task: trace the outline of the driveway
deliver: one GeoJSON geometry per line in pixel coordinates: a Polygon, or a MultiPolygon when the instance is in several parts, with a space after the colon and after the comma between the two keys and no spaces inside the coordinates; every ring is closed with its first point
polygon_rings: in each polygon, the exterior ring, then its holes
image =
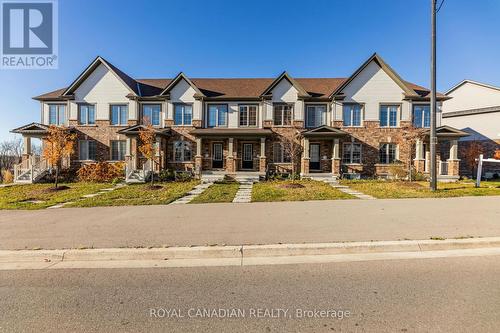
{"type": "Polygon", "coordinates": [[[215,204],[84,208],[66,208],[51,210],[27,211],[0,211],[0,249],[43,248],[47,249],[89,247],[99,248],[176,245],[180,246],[216,244],[238,245],[244,244],[296,243],[414,239],[427,239],[431,237],[500,236],[500,197],[468,197],[464,198],[424,199],[353,200],[232,204],[215,204]]]}

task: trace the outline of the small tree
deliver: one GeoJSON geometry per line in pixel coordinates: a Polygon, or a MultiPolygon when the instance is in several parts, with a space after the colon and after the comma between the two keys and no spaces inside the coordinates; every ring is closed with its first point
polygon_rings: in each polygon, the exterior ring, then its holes
{"type": "Polygon", "coordinates": [[[68,129],[52,125],[48,130],[48,134],[45,140],[45,144],[43,150],[43,156],[47,161],[49,165],[55,169],[55,188],[58,189],[59,174],[63,159],[69,157],[73,152],[76,138],[76,134],[70,132],[68,129]]]}
{"type": "Polygon", "coordinates": [[[13,140],[4,141],[0,143],[0,184],[4,179],[3,175],[8,171],[12,170],[15,164],[19,163],[21,159],[22,149],[22,139],[15,139],[13,140]]]}
{"type": "Polygon", "coordinates": [[[413,177],[412,173],[413,167],[412,163],[412,159],[414,151],[413,148],[418,140],[423,140],[423,134],[424,130],[410,125],[403,127],[403,138],[408,148],[408,156],[407,160],[409,181],[412,181],[413,177]]]}
{"type": "Polygon", "coordinates": [[[296,170],[299,162],[302,150],[301,139],[302,137],[300,131],[296,129],[291,129],[283,132],[279,137],[282,146],[284,155],[290,158],[291,166],[292,181],[295,181],[296,170]]]}
{"type": "Polygon", "coordinates": [[[479,155],[483,153],[483,148],[481,144],[477,141],[473,141],[468,144],[467,145],[463,152],[464,153],[464,157],[465,163],[468,168],[471,172],[472,177],[475,173],[475,169],[477,164],[476,159],[478,159],[479,155]]]}
{"type": "MultiPolygon", "coordinates": [[[[152,172],[154,169],[154,164],[156,161],[156,134],[155,130],[151,124],[149,124],[145,127],[140,129],[139,134],[140,143],[138,149],[146,159],[150,161],[152,172]]],[[[154,174],[152,174],[151,179],[151,187],[154,183],[154,174]]]]}

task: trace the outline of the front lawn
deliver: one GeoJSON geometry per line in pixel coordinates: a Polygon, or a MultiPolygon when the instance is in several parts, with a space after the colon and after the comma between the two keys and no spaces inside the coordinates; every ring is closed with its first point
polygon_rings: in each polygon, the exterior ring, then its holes
{"type": "Polygon", "coordinates": [[[339,191],[326,183],[312,180],[299,180],[294,183],[291,181],[269,181],[256,183],[253,188],[252,195],[252,202],[288,201],[326,200],[347,199],[354,199],[354,197],[339,191]],[[289,187],[293,184],[298,184],[304,186],[296,188],[289,187]]]}
{"type": "Polygon", "coordinates": [[[454,183],[438,183],[438,189],[435,193],[430,191],[428,182],[387,181],[379,180],[362,180],[354,181],[342,180],[341,184],[346,185],[353,189],[378,198],[433,198],[450,197],[473,196],[479,196],[500,195],[500,182],[481,182],[481,188],[475,188],[473,182],[467,182],[463,181],[454,183]]]}
{"type": "Polygon", "coordinates": [[[232,202],[239,188],[239,184],[235,182],[219,182],[221,183],[216,183],[211,186],[197,197],[196,197],[189,203],[219,203],[232,202]]]}
{"type": "Polygon", "coordinates": [[[132,184],[98,196],[78,201],[64,207],[85,207],[108,206],[144,205],[168,204],[183,196],[199,183],[198,181],[181,182],[155,183],[157,185],[162,187],[158,189],[150,189],[150,184],[132,184]]]}
{"type": "Polygon", "coordinates": [[[82,183],[66,183],[60,184],[60,187],[67,185],[68,189],[56,191],[49,190],[55,185],[51,184],[34,184],[16,185],[8,187],[4,187],[0,188],[0,209],[41,209],[61,203],[79,199],[83,195],[95,193],[104,188],[109,188],[113,186],[110,184],[82,183]]]}

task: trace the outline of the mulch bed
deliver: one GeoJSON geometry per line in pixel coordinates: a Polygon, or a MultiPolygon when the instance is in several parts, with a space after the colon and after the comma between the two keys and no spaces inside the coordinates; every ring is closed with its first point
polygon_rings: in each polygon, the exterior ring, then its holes
{"type": "Polygon", "coordinates": [[[297,183],[288,183],[290,184],[284,184],[279,186],[282,188],[286,188],[290,189],[297,188],[304,188],[305,186],[301,184],[297,183]]]}
{"type": "Polygon", "coordinates": [[[159,190],[163,188],[163,186],[157,185],[150,185],[146,187],[146,189],[151,190],[159,190]]]}
{"type": "Polygon", "coordinates": [[[57,187],[51,187],[43,190],[44,193],[58,192],[59,191],[70,189],[70,187],[66,186],[59,186],[57,187]]]}

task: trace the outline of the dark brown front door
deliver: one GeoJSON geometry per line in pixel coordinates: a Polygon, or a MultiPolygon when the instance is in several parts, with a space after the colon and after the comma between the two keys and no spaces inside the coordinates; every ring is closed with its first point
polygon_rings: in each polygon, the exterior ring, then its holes
{"type": "Polygon", "coordinates": [[[249,143],[244,143],[243,146],[243,154],[242,165],[242,169],[253,169],[253,144],[249,143]]]}
{"type": "Polygon", "coordinates": [[[313,171],[319,171],[320,169],[320,144],[310,144],[309,148],[310,158],[310,162],[309,169],[313,171]]]}
{"type": "Polygon", "coordinates": [[[223,147],[222,143],[213,143],[212,160],[212,168],[217,169],[222,169],[223,167],[223,147]]]}

